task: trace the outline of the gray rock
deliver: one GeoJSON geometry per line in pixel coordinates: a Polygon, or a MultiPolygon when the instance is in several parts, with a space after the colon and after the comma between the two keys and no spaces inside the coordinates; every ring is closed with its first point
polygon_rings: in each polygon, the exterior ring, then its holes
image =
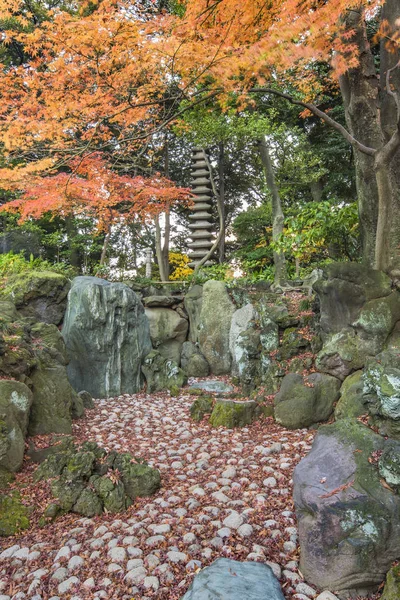
{"type": "Polygon", "coordinates": [[[203,287],[198,285],[194,285],[185,296],[184,301],[184,305],[189,318],[189,341],[195,343],[199,343],[200,327],[200,317],[202,305],[203,287]]]}
{"type": "Polygon", "coordinates": [[[159,351],[162,356],[175,362],[180,366],[182,344],[187,339],[188,325],[188,320],[182,317],[175,311],[171,309],[162,307],[152,308],[147,308],[148,304],[145,309],[145,313],[149,321],[150,329],[150,335],[153,348],[159,351]]]}
{"type": "Polygon", "coordinates": [[[391,292],[391,279],[381,271],[376,271],[358,263],[332,263],[323,269],[323,276],[312,286],[319,296],[321,308],[321,328],[324,333],[337,333],[350,326],[358,319],[361,309],[368,301],[389,296],[391,292]]]}
{"type": "Polygon", "coordinates": [[[145,315],[143,306],[137,295],[125,285],[120,283],[110,283],[94,277],[76,277],[68,296],[68,306],[62,333],[65,340],[70,361],[68,368],[68,378],[76,391],[84,389],[97,398],[114,396],[124,393],[136,393],[142,388],[141,362],[151,349],[151,344],[148,320],[145,315]]]}
{"type": "Polygon", "coordinates": [[[225,284],[220,281],[209,280],[203,285],[203,297],[200,318],[200,334],[199,336],[200,348],[210,366],[211,372],[217,375],[226,374],[230,372],[231,366],[231,356],[229,348],[229,337],[231,325],[231,321],[235,308],[228,294],[225,284]]]}
{"type": "Polygon", "coordinates": [[[346,418],[356,418],[366,413],[367,409],[366,402],[363,393],[363,383],[362,379],[363,371],[359,370],[354,372],[345,379],[340,390],[340,398],[335,408],[335,419],[346,418]]]}
{"type": "Polygon", "coordinates": [[[363,386],[363,400],[366,404],[368,408],[368,412],[372,415],[373,419],[380,428],[381,433],[400,439],[400,365],[398,353],[384,352],[377,356],[368,360],[366,366],[364,373],[361,379],[363,386]]]}
{"type": "Polygon", "coordinates": [[[243,358],[243,352],[242,345],[238,341],[239,336],[244,332],[254,326],[254,322],[258,317],[258,313],[252,304],[248,304],[243,307],[235,311],[232,316],[231,326],[229,336],[229,347],[232,358],[232,375],[237,377],[241,374],[243,358]]]}
{"type": "Polygon", "coordinates": [[[355,333],[353,329],[348,329],[327,337],[323,346],[316,359],[316,366],[319,371],[329,374],[343,380],[352,372],[361,369],[365,364],[368,357],[372,356],[372,346],[364,341],[355,333]]]}
{"type": "Polygon", "coordinates": [[[83,402],[84,408],[92,409],[95,406],[91,394],[90,395],[88,391],[83,390],[78,393],[78,395],[83,402]]]}
{"type": "Polygon", "coordinates": [[[32,271],[12,275],[7,278],[7,284],[3,286],[0,292],[0,298],[5,299],[10,299],[17,306],[19,313],[36,321],[58,325],[62,322],[66,308],[66,300],[70,284],[67,278],[63,275],[49,271],[32,271]]]}
{"type": "Polygon", "coordinates": [[[186,383],[187,379],[186,375],[182,369],[173,361],[164,357],[157,351],[153,349],[145,358],[142,366],[142,370],[147,382],[147,392],[150,393],[163,390],[175,390],[180,388],[186,383]]]}
{"type": "Polygon", "coordinates": [[[188,377],[205,377],[209,375],[209,366],[207,361],[195,343],[189,341],[183,343],[181,354],[181,366],[188,377]]]}
{"type": "Polygon", "coordinates": [[[145,307],[154,308],[162,307],[167,308],[174,306],[182,301],[182,297],[169,296],[165,296],[159,295],[161,296],[152,295],[154,296],[148,296],[143,299],[143,303],[145,307]]]}
{"type": "Polygon", "coordinates": [[[377,588],[384,578],[394,559],[400,555],[400,497],[382,485],[379,470],[367,460],[375,453],[383,450],[387,442],[368,428],[353,420],[342,419],[334,424],[320,428],[311,451],[297,466],[294,472],[294,499],[299,528],[300,554],[300,569],[308,583],[322,589],[332,589],[345,597],[365,596],[377,588]]]}
{"type": "Polygon", "coordinates": [[[284,600],[281,588],[270,567],[264,564],[253,562],[240,562],[224,558],[220,558],[196,575],[187,593],[183,596],[182,600],[223,600],[284,600]]]}
{"type": "Polygon", "coordinates": [[[222,381],[218,380],[207,380],[198,382],[192,384],[189,389],[199,389],[211,393],[229,393],[234,391],[234,387],[222,381]]]}
{"type": "Polygon", "coordinates": [[[315,423],[327,420],[333,411],[334,402],[339,398],[340,381],[337,379],[328,375],[319,373],[314,373],[304,378],[300,375],[290,373],[284,377],[281,388],[275,399],[275,417],[276,421],[286,427],[293,429],[307,427],[315,423]]]}
{"type": "Polygon", "coordinates": [[[25,445],[25,438],[27,433],[29,414],[32,403],[32,393],[26,385],[20,382],[8,380],[0,380],[0,466],[10,471],[14,472],[20,469],[23,460],[25,445]]]}

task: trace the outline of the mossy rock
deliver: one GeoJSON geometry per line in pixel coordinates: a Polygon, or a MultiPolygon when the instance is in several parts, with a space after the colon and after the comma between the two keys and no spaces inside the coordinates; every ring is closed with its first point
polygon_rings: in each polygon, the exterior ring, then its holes
{"type": "Polygon", "coordinates": [[[137,497],[147,497],[152,495],[161,487],[161,479],[159,471],[150,467],[147,464],[131,463],[123,465],[121,470],[118,467],[118,462],[116,459],[114,468],[116,468],[122,473],[122,481],[124,485],[126,493],[131,500],[133,500],[137,497]]]}
{"type": "Polygon", "coordinates": [[[9,471],[3,467],[1,465],[0,467],[0,493],[5,490],[8,486],[14,479],[15,478],[14,474],[9,471]]]}
{"type": "Polygon", "coordinates": [[[66,511],[70,511],[77,502],[79,497],[85,488],[85,484],[82,480],[68,481],[64,481],[60,479],[52,482],[51,485],[51,490],[54,497],[56,497],[61,508],[66,511]]]}
{"type": "Polygon", "coordinates": [[[274,417],[274,407],[273,405],[265,404],[259,404],[260,410],[261,410],[263,415],[267,417],[274,417]]]}
{"type": "Polygon", "coordinates": [[[43,514],[44,522],[51,521],[53,521],[62,511],[62,510],[59,504],[54,503],[50,503],[46,508],[43,514]]]}
{"type": "Polygon", "coordinates": [[[193,403],[190,408],[190,413],[191,417],[194,421],[199,422],[203,419],[206,414],[211,414],[213,407],[214,401],[212,396],[199,396],[193,403]]]}
{"type": "Polygon", "coordinates": [[[50,271],[32,271],[11,275],[7,277],[0,292],[1,299],[12,301],[17,307],[23,316],[29,317],[41,322],[52,323],[58,325],[62,320],[65,312],[66,300],[70,284],[67,278],[63,275],[50,271]]]}
{"type": "Polygon", "coordinates": [[[95,406],[93,399],[90,393],[84,390],[78,393],[79,398],[82,400],[83,405],[85,409],[93,409],[95,406]]]}
{"type": "Polygon", "coordinates": [[[88,488],[85,488],[80,495],[78,499],[72,508],[73,512],[75,512],[84,516],[90,518],[96,515],[100,515],[103,511],[102,503],[100,499],[95,492],[88,488]]]}
{"type": "Polygon", "coordinates": [[[397,565],[390,570],[387,574],[386,579],[386,583],[380,600],[399,600],[400,596],[400,565],[397,565]]]}
{"type": "Polygon", "coordinates": [[[389,440],[386,445],[385,449],[379,460],[379,472],[389,485],[395,489],[400,490],[400,442],[389,440]]]}
{"type": "Polygon", "coordinates": [[[36,471],[34,475],[34,481],[38,481],[51,479],[57,477],[61,475],[68,462],[72,456],[72,451],[60,451],[53,454],[50,454],[46,460],[40,464],[36,471]]]}
{"type": "Polygon", "coordinates": [[[74,481],[80,479],[89,479],[93,469],[94,463],[96,458],[94,452],[78,452],[71,456],[68,461],[63,471],[62,476],[65,481],[74,481]]]}
{"type": "Polygon", "coordinates": [[[114,513],[118,513],[124,510],[127,506],[127,497],[125,493],[125,487],[121,481],[112,481],[109,476],[106,475],[101,477],[95,477],[91,478],[91,482],[98,495],[104,503],[104,508],[107,512],[114,513]]]}
{"type": "Polygon", "coordinates": [[[344,381],[340,390],[340,398],[335,408],[335,419],[348,418],[356,418],[366,413],[367,412],[367,408],[363,394],[363,383],[362,378],[363,374],[363,370],[358,370],[347,377],[344,381]]]}
{"type": "Polygon", "coordinates": [[[182,388],[187,381],[187,377],[183,370],[173,361],[164,357],[156,350],[152,350],[145,358],[142,367],[142,371],[146,379],[147,385],[147,392],[151,393],[164,390],[174,390],[182,388]]]}
{"type": "Polygon", "coordinates": [[[12,495],[0,495],[0,536],[11,536],[16,534],[21,531],[30,527],[29,512],[29,508],[22,504],[20,496],[16,491],[12,495]]]}
{"type": "Polygon", "coordinates": [[[249,425],[259,417],[261,413],[260,407],[257,403],[252,401],[248,402],[242,402],[230,400],[226,400],[218,399],[215,405],[210,418],[210,422],[213,427],[218,427],[222,426],[231,429],[237,427],[243,427],[249,425]]]}

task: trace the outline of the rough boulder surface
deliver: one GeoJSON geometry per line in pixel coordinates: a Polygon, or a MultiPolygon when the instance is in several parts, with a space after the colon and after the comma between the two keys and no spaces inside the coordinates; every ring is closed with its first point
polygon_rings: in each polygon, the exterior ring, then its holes
{"type": "Polygon", "coordinates": [[[400,497],[386,485],[373,459],[385,448],[385,439],[356,421],[342,418],[338,423],[321,428],[315,440],[311,451],[297,466],[294,472],[294,499],[299,526],[300,556],[300,569],[307,582],[321,588],[335,591],[342,597],[364,596],[377,588],[383,580],[393,561],[400,557],[400,497]]]}
{"type": "Polygon", "coordinates": [[[161,353],[156,350],[152,350],[144,359],[142,369],[144,375],[145,375],[148,393],[164,390],[176,391],[186,383],[187,378],[183,370],[173,361],[162,356],[161,353]]]}
{"type": "Polygon", "coordinates": [[[229,346],[229,338],[232,318],[235,308],[229,297],[225,284],[223,282],[211,280],[206,282],[203,287],[203,293],[199,327],[200,331],[199,338],[200,348],[210,366],[210,371],[216,375],[220,375],[230,373],[231,365],[231,356],[229,346]]]}
{"type": "Polygon", "coordinates": [[[275,399],[275,417],[278,423],[291,429],[307,427],[315,423],[327,420],[333,411],[333,406],[339,395],[340,381],[334,377],[319,373],[314,373],[304,378],[298,374],[291,373],[284,377],[281,388],[275,399]]]}
{"type": "Polygon", "coordinates": [[[149,324],[139,297],[125,285],[120,283],[112,283],[93,277],[76,277],[73,282],[68,298],[68,304],[62,333],[65,340],[70,361],[68,368],[69,380],[76,391],[87,390],[93,397],[110,397],[125,393],[136,393],[141,389],[143,381],[141,370],[141,362],[151,349],[149,324]]]}
{"type": "Polygon", "coordinates": [[[7,278],[0,292],[0,297],[11,300],[16,306],[20,314],[25,317],[30,317],[37,321],[58,325],[62,322],[66,308],[67,300],[67,296],[70,286],[68,279],[63,275],[49,271],[32,271],[12,275],[7,278]]]}
{"type": "Polygon", "coordinates": [[[150,335],[153,348],[158,350],[162,356],[175,362],[180,366],[182,346],[186,339],[188,330],[188,320],[180,316],[176,311],[169,308],[159,307],[145,307],[145,314],[149,320],[150,330],[150,335]]]}
{"type": "Polygon", "coordinates": [[[32,402],[32,393],[25,384],[16,381],[0,380],[0,466],[10,471],[14,472],[20,469],[23,461],[24,449],[28,423],[29,413],[32,402]]]}
{"type": "Polygon", "coordinates": [[[182,600],[284,600],[280,585],[269,566],[254,562],[240,562],[224,558],[220,558],[199,573],[195,578],[187,593],[183,596],[182,600]]]}
{"type": "Polygon", "coordinates": [[[189,341],[183,343],[181,358],[181,366],[189,378],[190,377],[205,377],[209,375],[209,366],[205,358],[202,354],[197,345],[189,341]]]}
{"type": "Polygon", "coordinates": [[[213,427],[217,427],[222,426],[230,429],[236,427],[243,427],[250,424],[260,416],[261,410],[258,404],[253,401],[239,401],[218,399],[216,402],[210,417],[210,422],[213,427]]]}

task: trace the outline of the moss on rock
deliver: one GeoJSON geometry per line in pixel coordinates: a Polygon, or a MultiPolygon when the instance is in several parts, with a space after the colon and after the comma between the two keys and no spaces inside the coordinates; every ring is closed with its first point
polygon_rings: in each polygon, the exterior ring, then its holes
{"type": "Polygon", "coordinates": [[[29,528],[30,524],[28,507],[22,504],[20,496],[16,491],[12,494],[8,495],[0,495],[0,536],[9,536],[14,535],[22,530],[29,528]]]}
{"type": "Polygon", "coordinates": [[[396,565],[387,574],[386,579],[386,583],[380,600],[399,600],[400,596],[400,565],[396,565]]]}
{"type": "Polygon", "coordinates": [[[213,407],[214,401],[212,396],[208,396],[204,395],[205,396],[199,396],[193,403],[190,408],[190,415],[194,421],[199,422],[203,419],[206,414],[211,414],[213,407]]]}
{"type": "Polygon", "coordinates": [[[210,422],[213,427],[218,427],[222,426],[228,428],[243,427],[250,424],[260,416],[261,412],[258,404],[252,401],[248,402],[242,402],[230,400],[222,400],[217,400],[217,401],[211,414],[210,422]]]}

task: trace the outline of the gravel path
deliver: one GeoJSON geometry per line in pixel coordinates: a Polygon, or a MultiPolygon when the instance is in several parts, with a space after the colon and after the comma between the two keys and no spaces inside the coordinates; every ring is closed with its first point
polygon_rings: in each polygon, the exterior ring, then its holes
{"type": "MultiPolygon", "coordinates": [[[[297,532],[291,497],[293,468],[309,449],[314,435],[306,430],[288,432],[268,418],[241,430],[212,429],[206,421],[196,425],[189,417],[189,408],[194,398],[185,394],[175,398],[162,393],[153,395],[140,394],[96,401],[96,406],[74,425],[74,433],[78,441],[94,440],[109,450],[128,451],[146,460],[161,471],[162,488],[155,496],[137,501],[123,514],[84,519],[76,515],[68,515],[41,529],[34,527],[25,534],[0,540],[0,600],[41,600],[64,598],[76,600],[92,598],[136,600],[150,598],[176,600],[182,597],[196,571],[221,556],[242,560],[255,560],[269,563],[280,580],[287,599],[303,600],[315,597],[317,593],[304,583],[297,570],[298,562],[297,532]]],[[[27,496],[34,499],[44,492],[33,485],[31,480],[32,466],[18,477],[27,484],[27,496]]]]}

